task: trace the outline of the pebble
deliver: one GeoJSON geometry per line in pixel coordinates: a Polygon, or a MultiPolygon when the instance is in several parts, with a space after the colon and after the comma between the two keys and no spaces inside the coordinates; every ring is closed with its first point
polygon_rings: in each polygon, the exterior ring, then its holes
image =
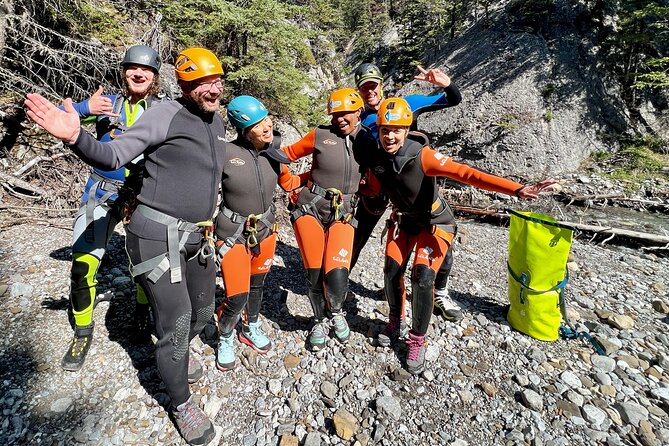
{"type": "Polygon", "coordinates": [[[356,417],[346,410],[344,409],[340,409],[335,412],[332,418],[336,433],[342,439],[347,441],[357,434],[359,426],[356,417]]]}
{"type": "Polygon", "coordinates": [[[396,421],[400,419],[402,412],[400,404],[398,400],[391,396],[384,396],[377,398],[375,402],[377,411],[381,415],[390,418],[396,421]]]}
{"type": "Polygon", "coordinates": [[[521,393],[521,397],[524,405],[529,408],[536,411],[542,411],[544,403],[543,397],[533,390],[531,389],[523,389],[521,393]]]}
{"type": "Polygon", "coordinates": [[[592,365],[599,371],[607,373],[615,371],[616,366],[616,362],[614,359],[607,356],[593,355],[591,358],[592,365]]]}
{"type": "Polygon", "coordinates": [[[648,410],[639,404],[633,402],[627,401],[616,404],[615,408],[617,409],[620,414],[621,419],[626,423],[628,423],[638,427],[640,422],[648,420],[648,410]]]}

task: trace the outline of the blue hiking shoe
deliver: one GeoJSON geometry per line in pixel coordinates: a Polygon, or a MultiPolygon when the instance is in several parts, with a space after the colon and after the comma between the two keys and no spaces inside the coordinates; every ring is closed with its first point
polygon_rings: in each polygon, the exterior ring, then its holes
{"type": "Polygon", "coordinates": [[[220,335],[219,340],[216,358],[216,366],[219,370],[224,371],[232,370],[235,366],[234,337],[234,330],[227,336],[220,335]]]}
{"type": "Polygon", "coordinates": [[[339,313],[334,313],[331,321],[335,337],[336,337],[338,341],[342,343],[346,343],[350,336],[350,330],[343,311],[337,312],[339,313]]]}
{"type": "Polygon", "coordinates": [[[271,348],[271,342],[265,335],[262,328],[262,324],[260,320],[250,323],[247,325],[242,323],[242,329],[238,334],[239,341],[247,345],[260,354],[266,354],[271,348]]]}
{"type": "Polygon", "coordinates": [[[319,351],[324,347],[329,333],[330,327],[329,323],[327,319],[324,319],[320,321],[316,321],[307,339],[308,347],[313,351],[319,351]]]}

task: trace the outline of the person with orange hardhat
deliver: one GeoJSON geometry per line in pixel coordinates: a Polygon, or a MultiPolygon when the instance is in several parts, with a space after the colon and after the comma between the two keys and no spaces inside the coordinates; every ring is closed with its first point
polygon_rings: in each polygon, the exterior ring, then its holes
{"type": "MultiPolygon", "coordinates": [[[[431,68],[425,69],[418,65],[419,74],[413,76],[415,80],[428,83],[444,90],[438,93],[429,95],[415,94],[407,95],[405,99],[411,108],[414,118],[410,128],[417,131],[418,117],[424,113],[438,111],[458,105],[462,99],[459,89],[452,81],[450,77],[439,68],[431,68]]],[[[359,190],[359,202],[355,214],[358,225],[355,232],[351,265],[353,269],[364,246],[387,208],[388,200],[384,194],[372,195],[373,186],[368,183],[374,183],[372,178],[363,178],[363,183],[359,190]]],[[[365,102],[365,109],[361,115],[361,123],[370,129],[375,137],[379,135],[376,122],[378,109],[384,97],[383,86],[385,78],[379,67],[371,63],[363,63],[357,67],[354,73],[354,81],[359,93],[365,102]]],[[[462,310],[450,299],[447,283],[453,261],[453,249],[450,249],[437,277],[435,299],[435,310],[447,320],[455,322],[463,318],[462,310]]]]}
{"type": "Polygon", "coordinates": [[[380,147],[362,154],[361,162],[378,180],[384,192],[389,196],[392,206],[392,211],[388,224],[384,270],[384,291],[390,307],[389,322],[377,338],[379,345],[388,346],[398,339],[405,298],[404,275],[411,252],[415,250],[411,277],[412,291],[412,325],[407,342],[406,368],[411,374],[419,374],[424,368],[426,335],[433,308],[433,299],[435,279],[455,234],[455,223],[451,209],[441,196],[436,181],[436,177],[445,177],[481,188],[527,199],[537,198],[537,194],[556,182],[549,180],[526,186],[504,178],[482,172],[466,165],[458,163],[431,148],[426,135],[409,131],[414,118],[409,104],[403,98],[388,98],[381,103],[377,115],[380,147]]]}
{"type": "Polygon", "coordinates": [[[331,118],[331,125],[314,128],[299,141],[282,149],[289,160],[293,161],[312,154],[311,178],[306,187],[300,191],[291,218],[305,268],[309,299],[314,313],[314,325],[307,339],[308,346],[316,351],[324,347],[331,329],[339,342],[344,343],[349,339],[350,331],[342,306],[347,293],[351,250],[355,224],[353,219],[354,199],[360,180],[360,167],[357,160],[358,152],[372,149],[377,144],[366,130],[361,127],[359,117],[364,104],[358,93],[349,87],[332,91],[329,97],[327,111],[331,118]]]}
{"type": "Polygon", "coordinates": [[[192,397],[189,386],[203,376],[202,367],[190,352],[189,342],[200,333],[213,314],[216,270],[212,233],[213,227],[212,217],[217,204],[219,187],[226,151],[224,122],[218,111],[221,98],[223,69],[217,57],[210,51],[203,48],[189,48],[179,54],[175,63],[176,75],[183,96],[176,100],[162,102],[146,110],[141,119],[119,137],[106,143],[99,142],[80,128],[78,115],[69,98],[64,101],[64,112],[38,94],[27,94],[26,104],[28,116],[51,134],[67,143],[77,155],[92,166],[107,169],[117,169],[143,153],[144,163],[141,189],[137,197],[138,203],[126,228],[126,247],[130,260],[130,271],[136,281],[144,290],[153,309],[157,338],[155,355],[159,371],[171,400],[169,411],[182,437],[190,445],[205,445],[214,438],[214,426],[192,397]]]}

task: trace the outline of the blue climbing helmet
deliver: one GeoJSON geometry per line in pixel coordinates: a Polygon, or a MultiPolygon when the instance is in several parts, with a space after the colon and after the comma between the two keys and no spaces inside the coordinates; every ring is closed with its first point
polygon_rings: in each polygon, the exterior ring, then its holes
{"type": "Polygon", "coordinates": [[[243,130],[263,120],[268,114],[266,107],[257,99],[255,97],[243,95],[234,98],[229,104],[227,110],[227,116],[232,125],[238,129],[243,130]]]}

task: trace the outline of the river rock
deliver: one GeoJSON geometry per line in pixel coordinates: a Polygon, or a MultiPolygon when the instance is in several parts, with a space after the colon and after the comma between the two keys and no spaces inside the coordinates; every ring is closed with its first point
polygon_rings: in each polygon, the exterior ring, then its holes
{"type": "Polygon", "coordinates": [[[382,396],[376,399],[376,406],[377,412],[381,415],[389,418],[395,420],[399,420],[401,416],[401,408],[400,404],[398,400],[391,396],[382,396]]]}
{"type": "Polygon", "coordinates": [[[620,414],[622,420],[627,423],[631,424],[639,428],[639,423],[643,420],[648,420],[648,410],[639,404],[629,401],[616,404],[615,408],[617,409],[620,414]]]}
{"type": "Polygon", "coordinates": [[[544,403],[543,397],[533,390],[528,388],[522,390],[521,395],[521,399],[524,405],[529,408],[536,411],[542,411],[544,403]]]}
{"type": "Polygon", "coordinates": [[[626,315],[615,314],[606,319],[607,323],[612,326],[620,330],[626,330],[630,329],[634,327],[634,319],[626,315]]]}
{"type": "Polygon", "coordinates": [[[347,441],[357,434],[358,430],[358,422],[354,415],[353,415],[345,409],[338,409],[332,418],[336,433],[342,439],[347,441]]]}

